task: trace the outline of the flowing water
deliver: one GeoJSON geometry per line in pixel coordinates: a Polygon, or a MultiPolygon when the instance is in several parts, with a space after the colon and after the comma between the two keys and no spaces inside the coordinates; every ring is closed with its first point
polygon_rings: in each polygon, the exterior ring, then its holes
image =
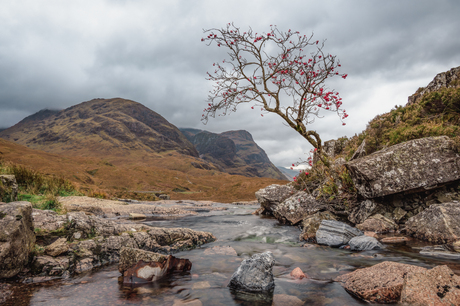
{"type": "Polygon", "coordinates": [[[273,301],[282,301],[283,306],[293,305],[282,298],[295,300],[301,305],[362,305],[367,304],[355,298],[344,290],[339,283],[332,281],[336,276],[385,261],[393,261],[417,265],[429,268],[441,264],[447,264],[455,273],[460,274],[460,264],[454,261],[433,258],[419,255],[416,248],[425,244],[418,242],[396,246],[389,245],[386,250],[357,252],[301,243],[298,238],[301,230],[297,227],[280,225],[276,219],[252,215],[257,206],[224,206],[229,208],[223,211],[201,211],[197,216],[177,217],[152,217],[142,222],[152,226],[163,227],[184,227],[213,233],[216,237],[216,241],[193,250],[173,254],[177,257],[189,259],[193,265],[191,271],[173,274],[155,283],[125,288],[119,281],[120,274],[115,264],[68,280],[58,280],[39,284],[17,285],[14,299],[9,301],[12,305],[187,305],[271,305],[273,301]],[[233,292],[227,287],[228,281],[243,259],[264,251],[272,251],[276,261],[274,268],[275,288],[273,295],[263,296],[248,296],[233,292]],[[231,246],[238,255],[211,254],[209,249],[216,246],[231,246]],[[290,278],[289,273],[298,266],[310,278],[296,281],[290,278]]]}

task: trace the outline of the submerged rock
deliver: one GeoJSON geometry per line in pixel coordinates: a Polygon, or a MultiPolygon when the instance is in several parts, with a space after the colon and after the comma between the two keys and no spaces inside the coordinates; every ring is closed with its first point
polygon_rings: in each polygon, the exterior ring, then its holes
{"type": "Polygon", "coordinates": [[[0,278],[10,278],[18,274],[28,263],[30,254],[34,247],[35,239],[34,227],[32,217],[32,205],[28,202],[13,202],[0,205],[0,278]]]}
{"type": "Polygon", "coordinates": [[[298,267],[296,267],[292,272],[291,270],[290,276],[294,278],[295,279],[300,279],[307,278],[307,274],[306,276],[303,271],[298,267]]]}
{"type": "Polygon", "coordinates": [[[446,243],[453,242],[460,239],[460,203],[456,202],[449,202],[451,203],[435,204],[432,205],[422,212],[412,217],[405,223],[407,234],[412,235],[420,239],[427,240],[434,243],[446,243]]]}
{"type": "Polygon", "coordinates": [[[368,268],[359,269],[353,272],[342,275],[337,277],[335,280],[340,282],[345,289],[354,295],[366,301],[376,303],[395,303],[399,301],[401,296],[401,292],[403,287],[404,279],[408,273],[425,271],[426,269],[421,267],[393,262],[386,261],[368,268]]]}
{"type": "Polygon", "coordinates": [[[153,282],[174,271],[191,271],[192,263],[187,259],[176,258],[171,255],[167,255],[167,256],[160,254],[137,249],[123,247],[120,252],[120,261],[118,269],[123,275],[123,284],[135,284],[153,282]]]}
{"type": "Polygon", "coordinates": [[[444,265],[434,267],[433,269],[409,273],[405,278],[401,294],[401,303],[413,305],[436,305],[443,306],[460,305],[460,277],[454,274],[450,268],[444,265]]]}
{"type": "Polygon", "coordinates": [[[422,188],[426,189],[435,187],[439,184],[450,182],[460,179],[460,158],[454,150],[454,143],[446,136],[440,136],[417,139],[398,144],[392,146],[369,155],[352,161],[346,164],[355,186],[358,190],[360,194],[367,198],[374,198],[406,191],[416,190],[422,188]]]}
{"type": "Polygon", "coordinates": [[[357,236],[352,238],[348,243],[350,247],[351,250],[360,251],[369,250],[382,249],[385,247],[375,238],[364,235],[361,236],[357,236]]]}
{"type": "Polygon", "coordinates": [[[453,251],[452,251],[445,245],[437,245],[435,246],[426,246],[421,249],[420,254],[422,255],[451,259],[460,259],[460,253],[453,251]]]}
{"type": "Polygon", "coordinates": [[[320,225],[318,230],[316,233],[316,239],[318,244],[322,244],[330,246],[337,247],[347,244],[351,238],[363,235],[363,232],[344,223],[338,221],[330,220],[323,220],[320,225]]]}
{"type": "Polygon", "coordinates": [[[264,292],[273,291],[275,285],[274,282],[274,278],[272,270],[275,263],[275,260],[271,252],[268,251],[263,253],[253,255],[251,258],[243,260],[237,270],[232,276],[228,286],[229,287],[235,290],[253,292],[264,292]]]}

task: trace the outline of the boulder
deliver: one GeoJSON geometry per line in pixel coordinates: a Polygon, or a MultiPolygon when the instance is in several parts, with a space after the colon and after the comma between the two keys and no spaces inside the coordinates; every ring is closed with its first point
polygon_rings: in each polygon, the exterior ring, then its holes
{"type": "Polygon", "coordinates": [[[349,162],[345,165],[349,171],[355,186],[358,190],[360,194],[367,198],[374,198],[402,192],[433,188],[440,184],[449,182],[460,179],[460,158],[454,150],[454,142],[446,136],[440,136],[417,139],[394,145],[361,158],[349,162]]]}
{"type": "Polygon", "coordinates": [[[151,282],[155,281],[174,271],[191,271],[192,263],[187,259],[176,258],[170,254],[166,256],[161,254],[146,251],[138,249],[123,247],[120,252],[120,261],[118,269],[123,275],[123,284],[135,284],[151,282]]]}
{"type": "Polygon", "coordinates": [[[348,217],[349,221],[355,224],[359,224],[365,221],[368,217],[372,215],[376,209],[378,205],[375,201],[368,199],[364,201],[363,201],[352,210],[348,217]]]}
{"type": "Polygon", "coordinates": [[[16,181],[16,179],[14,175],[0,175],[0,201],[7,202],[12,202],[17,201],[18,189],[18,185],[16,181]]]}
{"type": "Polygon", "coordinates": [[[44,255],[35,257],[31,265],[32,271],[35,275],[46,276],[62,276],[70,267],[71,263],[68,257],[61,256],[59,257],[55,257],[44,255]]]}
{"type": "Polygon", "coordinates": [[[292,295],[282,294],[275,294],[273,297],[272,306],[300,306],[305,305],[304,301],[301,300],[297,297],[292,295]]]}
{"type": "Polygon", "coordinates": [[[276,206],[272,208],[272,212],[273,216],[283,223],[288,223],[294,225],[298,223],[308,216],[314,214],[328,206],[319,202],[311,195],[303,191],[299,191],[282,202],[276,206]]]}
{"type": "Polygon", "coordinates": [[[355,226],[362,231],[370,231],[378,233],[386,233],[395,231],[398,227],[394,221],[381,215],[382,214],[377,214],[370,217],[362,223],[355,226]]]}
{"type": "Polygon", "coordinates": [[[434,267],[433,269],[409,273],[405,278],[401,294],[401,303],[413,305],[436,305],[443,306],[460,305],[460,277],[454,274],[450,268],[444,265],[434,267]]]}
{"type": "Polygon", "coordinates": [[[145,219],[146,217],[146,215],[145,214],[133,213],[129,213],[129,219],[145,219]]]}
{"type": "Polygon", "coordinates": [[[271,213],[275,207],[276,207],[283,201],[291,196],[296,192],[295,188],[290,185],[282,185],[274,184],[259,190],[255,194],[257,199],[261,206],[266,212],[271,213]]]}
{"type": "Polygon", "coordinates": [[[356,270],[356,271],[339,276],[335,280],[342,283],[341,284],[347,291],[360,298],[366,301],[376,303],[395,303],[399,301],[404,282],[404,278],[408,273],[425,271],[426,269],[421,267],[399,263],[386,261],[370,267],[356,270]]]}
{"type": "Polygon", "coordinates": [[[60,255],[68,251],[69,247],[67,243],[67,242],[66,238],[59,238],[54,242],[46,247],[45,250],[45,254],[55,257],[60,255]]]}
{"type": "Polygon", "coordinates": [[[315,239],[316,235],[316,233],[320,225],[323,220],[337,220],[337,218],[333,213],[326,211],[322,212],[318,212],[303,219],[302,224],[303,230],[299,237],[300,240],[304,240],[309,241],[315,239]]]}
{"type": "Polygon", "coordinates": [[[452,246],[453,250],[460,253],[460,240],[456,240],[458,241],[454,241],[452,244],[452,246]]]}
{"type": "Polygon", "coordinates": [[[361,236],[357,236],[352,238],[348,243],[350,247],[351,250],[360,251],[369,250],[382,249],[385,247],[375,238],[364,235],[361,236]]]}
{"type": "Polygon", "coordinates": [[[215,247],[204,249],[206,250],[202,253],[205,255],[220,255],[233,256],[237,256],[237,253],[235,249],[229,246],[213,246],[215,247]]]}
{"type": "Polygon", "coordinates": [[[363,232],[344,223],[338,221],[330,220],[323,220],[320,225],[318,230],[316,233],[316,239],[318,244],[322,244],[330,246],[337,247],[347,244],[351,238],[363,235],[363,232]]]}
{"type": "Polygon", "coordinates": [[[0,278],[11,278],[20,272],[29,261],[29,253],[34,249],[35,240],[34,227],[31,214],[32,212],[32,205],[28,202],[13,202],[0,205],[0,278]]]}
{"type": "Polygon", "coordinates": [[[237,270],[232,276],[228,285],[228,287],[238,291],[257,292],[269,292],[273,291],[275,285],[274,280],[274,276],[272,270],[275,263],[275,260],[271,252],[268,251],[263,253],[253,255],[251,258],[243,260],[237,270]]]}
{"type": "Polygon", "coordinates": [[[436,245],[434,246],[426,246],[421,249],[420,252],[421,255],[430,256],[441,258],[452,259],[456,259],[456,260],[460,259],[460,253],[453,251],[448,247],[445,245],[436,245]]]}
{"type": "Polygon", "coordinates": [[[412,239],[407,237],[401,236],[395,236],[391,237],[386,237],[381,239],[380,242],[385,243],[393,244],[402,243],[406,242],[411,240],[412,239]]]}
{"type": "Polygon", "coordinates": [[[426,240],[435,243],[440,243],[440,244],[452,242],[460,239],[460,203],[456,202],[450,202],[452,203],[434,204],[432,205],[422,212],[410,218],[405,224],[407,234],[412,235],[420,239],[426,240]]]}

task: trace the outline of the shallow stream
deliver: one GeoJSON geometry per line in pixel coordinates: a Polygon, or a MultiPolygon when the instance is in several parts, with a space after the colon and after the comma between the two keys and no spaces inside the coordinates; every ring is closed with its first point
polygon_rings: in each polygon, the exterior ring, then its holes
{"type": "Polygon", "coordinates": [[[300,301],[305,305],[363,305],[368,304],[355,298],[344,290],[339,283],[332,280],[339,275],[346,273],[384,261],[392,261],[417,265],[429,268],[441,264],[447,264],[455,273],[460,274],[460,264],[456,261],[434,258],[418,254],[417,248],[427,244],[415,241],[395,246],[389,245],[387,249],[376,251],[354,252],[299,242],[300,228],[280,225],[274,218],[251,215],[259,206],[239,206],[213,204],[217,206],[226,206],[229,210],[217,211],[201,211],[197,216],[177,217],[151,217],[141,222],[158,227],[184,227],[213,233],[218,240],[194,250],[177,253],[173,256],[189,259],[193,265],[190,272],[173,274],[156,283],[134,287],[124,287],[118,280],[120,275],[115,264],[68,280],[57,280],[40,284],[16,285],[15,298],[9,301],[12,305],[187,305],[271,305],[270,299],[276,302],[281,301],[282,306],[297,305],[288,303],[286,299],[300,301]],[[265,251],[272,251],[276,261],[274,269],[275,285],[273,296],[254,298],[233,293],[227,286],[228,281],[243,259],[265,251]],[[231,246],[238,255],[213,254],[209,249],[216,246],[231,246]],[[291,279],[289,273],[298,266],[310,279],[296,281],[291,279]]]}

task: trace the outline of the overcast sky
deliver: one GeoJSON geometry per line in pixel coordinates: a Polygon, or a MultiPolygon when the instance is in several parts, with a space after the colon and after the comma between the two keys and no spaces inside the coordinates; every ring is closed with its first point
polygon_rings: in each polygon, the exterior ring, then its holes
{"type": "Polygon", "coordinates": [[[268,32],[270,24],[276,24],[281,31],[291,29],[306,34],[314,33],[314,37],[320,41],[327,39],[324,51],[337,55],[348,78],[331,79],[330,87],[340,92],[344,107],[349,114],[344,127],[334,113],[318,120],[310,127],[318,132],[324,140],[345,136],[351,136],[363,130],[368,122],[377,115],[388,111],[396,105],[405,105],[408,96],[414,93],[418,87],[426,86],[436,74],[460,65],[460,1],[391,0],[379,1],[362,0],[334,1],[253,1],[249,0],[217,1],[166,1],[140,0],[86,1],[19,0],[2,2],[0,13],[0,127],[12,126],[27,116],[45,108],[62,109],[95,98],[121,97],[139,102],[160,114],[176,126],[204,129],[214,132],[243,129],[248,130],[276,165],[287,166],[303,157],[311,148],[304,139],[274,115],[257,112],[244,107],[229,116],[211,119],[205,127],[200,120],[212,82],[205,80],[206,72],[212,70],[212,63],[223,59],[222,50],[214,46],[208,47],[200,41],[203,36],[203,29],[224,27],[230,21],[244,30],[251,26],[255,32],[268,32]]]}

